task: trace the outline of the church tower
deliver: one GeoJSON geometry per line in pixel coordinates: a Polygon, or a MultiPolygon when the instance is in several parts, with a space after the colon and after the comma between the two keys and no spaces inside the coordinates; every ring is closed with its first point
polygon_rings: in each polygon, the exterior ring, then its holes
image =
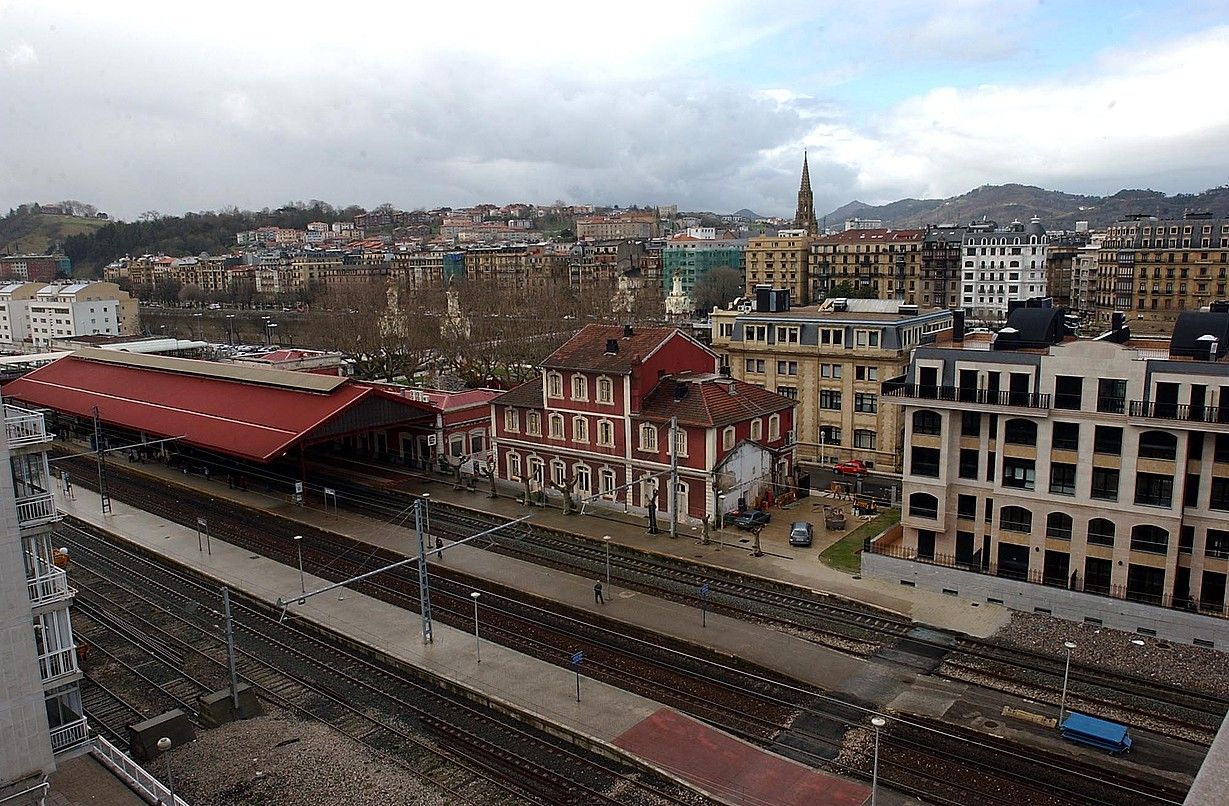
{"type": "Polygon", "coordinates": [[[794,229],[805,229],[807,234],[813,236],[819,234],[815,211],[806,152],[804,150],[804,156],[798,200],[794,223],[794,229]]]}

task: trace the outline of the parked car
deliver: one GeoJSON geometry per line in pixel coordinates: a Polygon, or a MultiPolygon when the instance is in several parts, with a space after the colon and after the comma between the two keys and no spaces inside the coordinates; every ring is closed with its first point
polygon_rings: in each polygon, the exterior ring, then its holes
{"type": "Polygon", "coordinates": [[[833,468],[834,472],[839,475],[864,476],[867,474],[867,469],[864,463],[860,460],[853,459],[836,464],[833,468]]]}
{"type": "Polygon", "coordinates": [[[738,529],[749,530],[767,525],[770,521],[770,515],[768,512],[759,510],[749,510],[736,518],[734,524],[738,529]]]}
{"type": "Polygon", "coordinates": [[[793,522],[789,534],[788,541],[791,546],[808,547],[812,546],[813,536],[813,525],[809,522],[793,522]]]}

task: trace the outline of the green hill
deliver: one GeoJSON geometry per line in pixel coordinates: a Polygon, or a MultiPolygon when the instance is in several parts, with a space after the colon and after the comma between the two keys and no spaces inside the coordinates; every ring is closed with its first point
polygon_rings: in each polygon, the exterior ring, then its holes
{"type": "Polygon", "coordinates": [[[15,211],[0,219],[0,254],[40,254],[61,245],[71,236],[92,234],[109,222],[105,219],[91,218],[41,213],[21,212],[15,211]]]}

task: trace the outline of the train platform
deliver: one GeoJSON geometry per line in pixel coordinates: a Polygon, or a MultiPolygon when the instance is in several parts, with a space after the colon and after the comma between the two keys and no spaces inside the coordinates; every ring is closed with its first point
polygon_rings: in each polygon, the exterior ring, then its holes
{"type": "MultiPolygon", "coordinates": [[[[646,738],[678,724],[673,711],[654,701],[583,676],[577,701],[575,672],[483,640],[479,660],[473,633],[435,623],[433,644],[423,644],[416,614],[350,590],[318,596],[290,608],[287,617],[306,619],[359,641],[381,652],[444,677],[487,698],[562,729],[595,744],[615,748],[728,804],[781,803],[774,780],[749,774],[732,784],[727,770],[715,776],[711,761],[700,752],[659,757],[643,755],[646,738]]],[[[220,583],[269,603],[300,592],[299,570],[213,538],[210,553],[199,551],[197,532],[113,499],[111,514],[102,515],[99,495],[76,485],[71,498],[58,494],[61,511],[121,535],[130,541],[208,575],[220,583]]],[[[842,799],[820,798],[794,802],[839,805],[866,802],[870,791],[860,783],[839,779],[759,748],[697,722],[691,732],[697,748],[720,746],[746,770],[781,768],[802,792],[841,792],[842,799]],[[848,800],[861,790],[861,799],[848,800]]],[[[537,572],[535,577],[518,577],[519,586],[547,585],[579,605],[592,598],[591,581],[511,560],[472,547],[458,546],[446,551],[444,563],[460,566],[463,559],[496,561],[512,573],[537,572]]],[[[315,514],[336,529],[343,518],[353,531],[357,525],[346,516],[315,514]]],[[[411,545],[406,534],[380,529],[404,547],[411,545]]],[[[616,593],[608,608],[631,607],[626,596],[616,593]]],[[[306,575],[308,590],[326,586],[330,581],[306,575]]],[[[901,805],[907,801],[881,792],[880,803],[901,805]]],[[[236,498],[259,499],[259,494],[234,491],[236,498]]],[[[710,617],[708,630],[721,627],[716,617],[710,617]]],[[[649,596],[634,609],[649,608],[649,596]]]]}
{"type": "MultiPolygon", "coordinates": [[[[711,612],[703,620],[697,608],[612,585],[602,606],[593,604],[593,580],[468,546],[446,547],[441,562],[431,553],[428,567],[437,563],[576,608],[602,607],[604,616],[750,661],[882,712],[925,717],[1063,753],[1086,753],[1062,741],[1054,732],[1025,721],[1003,718],[1004,710],[1046,714],[1053,707],[1001,692],[929,675],[926,669],[880,659],[867,661],[761,625],[711,612]]],[[[660,706],[593,681],[585,681],[585,690],[601,686],[601,709],[575,709],[572,671],[547,664],[539,677],[532,658],[508,664],[503,674],[491,675],[484,642],[480,677],[472,671],[473,635],[436,624],[436,642],[425,651],[416,636],[417,615],[346,590],[343,604],[362,598],[362,612],[372,611],[371,619],[319,596],[297,611],[350,634],[396,656],[457,678],[591,737],[610,742],[652,716],[660,706]],[[570,680],[573,702],[560,704],[536,690],[566,691],[570,680]],[[403,638],[391,643],[385,640],[390,622],[403,638]],[[541,681],[536,686],[514,685],[527,680],[541,681]],[[456,651],[442,651],[446,642],[456,651]]],[[[182,474],[159,463],[133,468],[154,477],[181,484],[403,554],[417,552],[414,531],[351,513],[295,504],[282,495],[257,489],[233,490],[222,480],[182,474]]],[[[195,529],[186,529],[113,501],[114,515],[101,518],[97,494],[77,487],[77,501],[61,502],[65,511],[115,531],[155,532],[135,540],[165,553],[176,547],[176,559],[201,568],[195,529]],[[158,531],[178,535],[171,545],[158,531]]],[[[748,550],[734,551],[727,530],[725,547],[699,545],[698,537],[635,534],[631,523],[621,532],[609,529],[613,541],[653,551],[664,544],[683,557],[718,556],[727,569],[759,568],[748,550]]],[[[234,570],[250,582],[244,589],[268,601],[298,592],[298,570],[239,551],[234,570]],[[257,568],[277,567],[270,584],[257,568]]],[[[1199,749],[1152,736],[1132,754],[1139,761],[1189,781],[1203,756],[1199,749]]],[[[529,511],[511,500],[487,498],[484,492],[453,491],[450,484],[432,482],[414,491],[430,493],[433,498],[520,518],[529,511]]],[[[533,522],[564,528],[584,518],[536,509],[533,522]]],[[[771,546],[762,536],[763,548],[782,564],[800,561],[786,558],[785,547],[771,546]]],[[[493,645],[491,652],[519,654],[493,645]]]]}

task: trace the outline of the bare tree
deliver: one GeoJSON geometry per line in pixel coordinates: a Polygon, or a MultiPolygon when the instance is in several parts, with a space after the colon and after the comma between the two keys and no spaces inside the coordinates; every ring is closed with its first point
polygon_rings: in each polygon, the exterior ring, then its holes
{"type": "Polygon", "coordinates": [[[692,294],[697,311],[709,311],[714,307],[724,308],[727,304],[744,293],[745,283],[743,273],[729,266],[721,266],[711,270],[696,282],[692,294]]]}
{"type": "Polygon", "coordinates": [[[562,514],[569,515],[576,511],[577,508],[573,496],[573,492],[577,483],[577,479],[572,476],[568,476],[560,483],[553,480],[550,482],[549,486],[559,491],[563,496],[563,503],[562,514]]]}

